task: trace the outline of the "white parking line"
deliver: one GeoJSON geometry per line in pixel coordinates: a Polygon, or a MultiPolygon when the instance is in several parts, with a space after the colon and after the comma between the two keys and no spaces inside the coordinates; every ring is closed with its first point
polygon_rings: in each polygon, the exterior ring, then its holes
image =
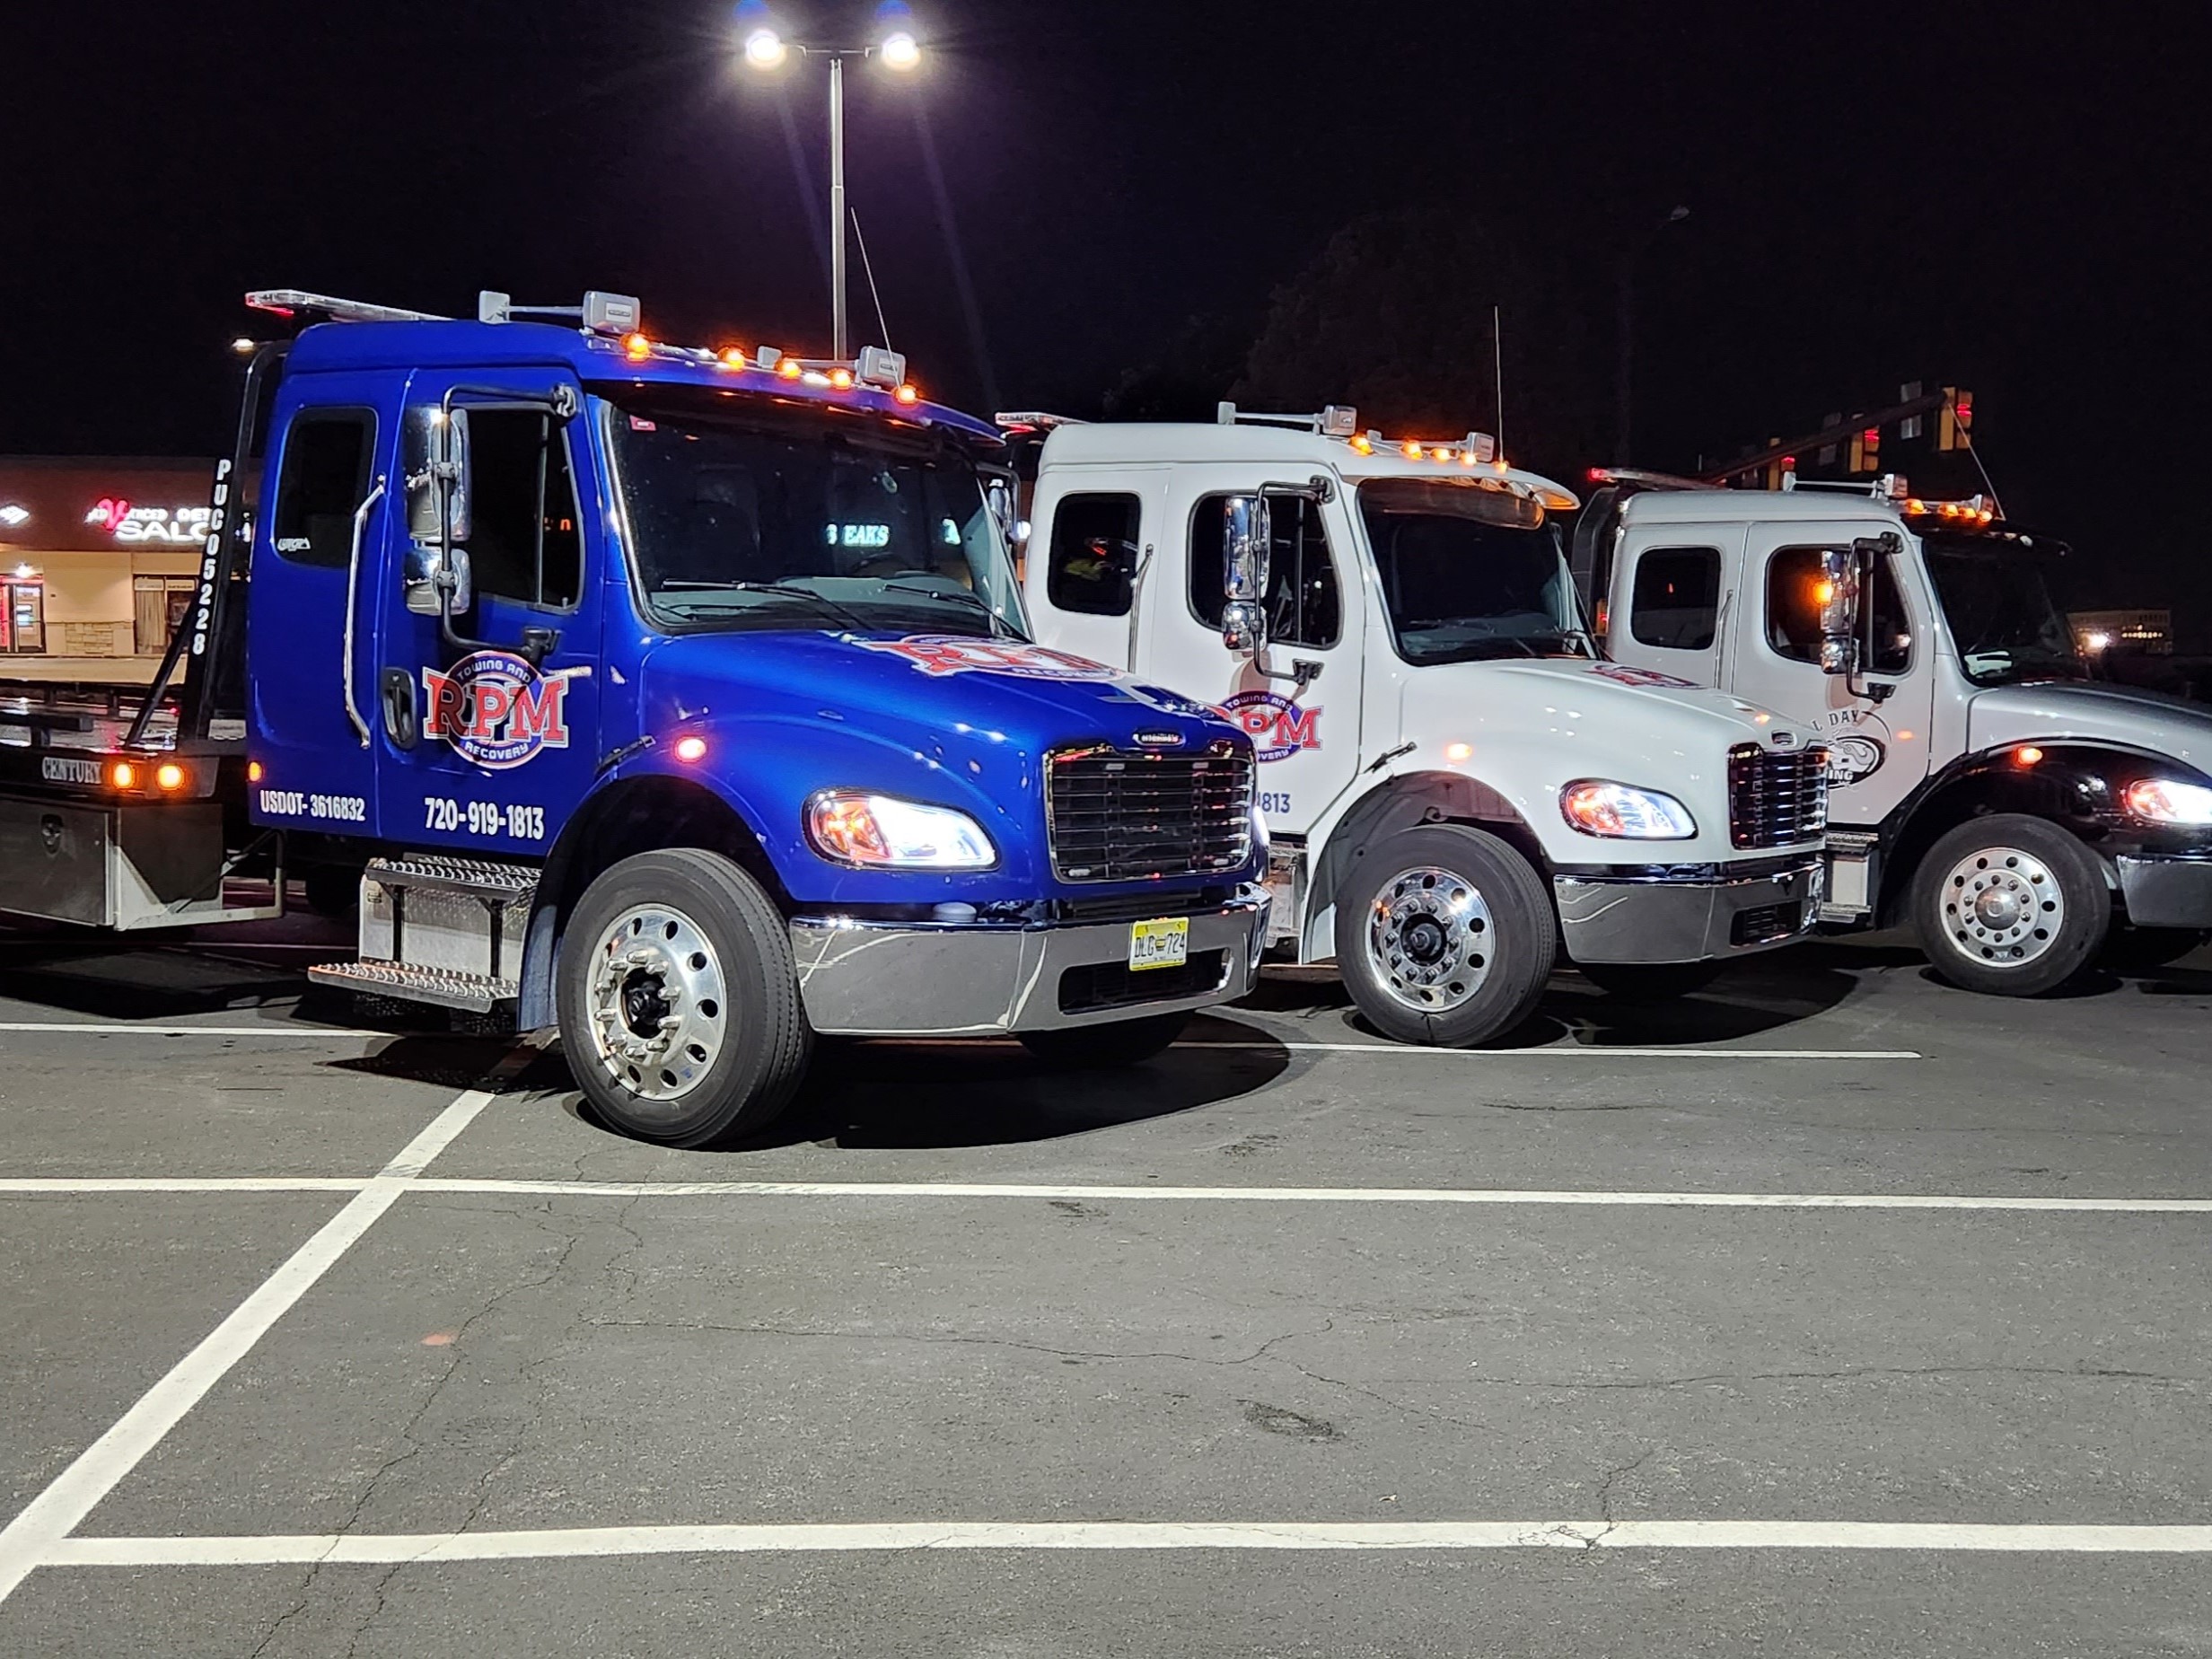
{"type": "Polygon", "coordinates": [[[52,1558],[52,1552],[189,1410],[408,1189],[408,1185],[494,1099],[497,1087],[536,1054],[528,1045],[509,1052],[487,1080],[491,1087],[466,1092],[447,1107],[327,1223],[27,1505],[0,1533],[0,1602],[4,1602],[29,1573],[52,1558]]]}
{"type": "Polygon", "coordinates": [[[196,1037],[260,1037],[322,1040],[349,1040],[398,1036],[404,1033],[353,1028],[324,1028],[272,1023],[246,1026],[182,1025],[161,1026],[126,1023],[61,1022],[0,1022],[0,1032],[24,1033],[61,1033],[105,1036],[196,1037]]]}
{"type": "Polygon", "coordinates": [[[2212,1553],[2212,1525],[2099,1525],[1813,1522],[1556,1521],[1404,1523],[1219,1522],[1171,1523],[1003,1523],[961,1521],[848,1524],[638,1526],[454,1533],[83,1538],[57,1542],[45,1558],[50,1565],[81,1567],[231,1567],[292,1563],[393,1564],[695,1554],[924,1550],[1478,1550],[1543,1549],[1952,1551],[2018,1553],[2212,1553]]]}
{"type": "Polygon", "coordinates": [[[387,1188],[417,1193],[620,1198],[750,1198],[982,1199],[1637,1207],[2000,1211],[2058,1213],[2212,1214],[2212,1198],[2058,1197],[1953,1194],[1744,1192],[1339,1187],[1119,1185],[1057,1183],[743,1181],[621,1181],[463,1177],[399,1179],[389,1171],[372,1177],[33,1177],[0,1179],[0,1195],[349,1191],[387,1188]]]}
{"type": "MultiPolygon", "coordinates": [[[[1732,1059],[1785,1061],[1899,1061],[1926,1058],[1920,1051],[1905,1049],[1769,1049],[1605,1045],[1567,1043],[1517,1049],[1464,1049],[1370,1042],[1320,1042],[1268,1040],[1184,1041],[1173,1046],[1179,1051],[1332,1053],[1471,1060],[1546,1058],[1566,1056],[1626,1058],[1732,1059]]],[[[275,1024],[243,1026],[189,1025],[158,1026],[124,1023],[71,1022],[0,1022],[0,1032],[49,1033],[112,1036],[337,1039],[393,1037],[401,1033],[364,1029],[303,1027],[275,1024]]],[[[879,1043],[898,1047],[991,1048],[1011,1050],[1018,1047],[1011,1039],[882,1039],[879,1043]]]]}
{"type": "Polygon", "coordinates": [[[1174,1045],[1181,1050],[1271,1051],[1345,1053],[1479,1059],[1548,1058],[1568,1055],[1600,1058],[1827,1061],[1844,1060],[1896,1061],[1926,1058],[1919,1051],[1901,1049],[1757,1049],[1611,1045],[1567,1043],[1513,1049],[1467,1049],[1380,1043],[1286,1042],[1186,1042],[1174,1045]]]}

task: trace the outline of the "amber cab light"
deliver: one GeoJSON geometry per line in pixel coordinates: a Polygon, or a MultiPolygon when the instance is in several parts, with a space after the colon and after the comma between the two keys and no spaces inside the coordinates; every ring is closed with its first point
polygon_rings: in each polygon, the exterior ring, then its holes
{"type": "Polygon", "coordinates": [[[116,789],[127,789],[136,786],[137,780],[136,768],[131,762],[118,760],[112,763],[109,769],[109,783],[116,789]]]}
{"type": "Polygon", "coordinates": [[[250,783],[259,783],[264,776],[263,767],[259,761],[250,761],[247,769],[247,778],[250,783]]]}
{"type": "Polygon", "coordinates": [[[184,768],[174,762],[164,762],[157,768],[154,776],[155,784],[163,791],[174,791],[182,787],[188,780],[188,775],[184,768]]]}
{"type": "Polygon", "coordinates": [[[912,406],[917,403],[919,399],[918,389],[911,383],[902,383],[896,390],[894,395],[897,401],[903,406],[912,406]]]}
{"type": "Polygon", "coordinates": [[[2014,751],[2015,762],[2023,767],[2032,767],[2040,763],[2044,758],[2044,751],[2039,747],[2032,745],[2023,745],[2014,751]]]}

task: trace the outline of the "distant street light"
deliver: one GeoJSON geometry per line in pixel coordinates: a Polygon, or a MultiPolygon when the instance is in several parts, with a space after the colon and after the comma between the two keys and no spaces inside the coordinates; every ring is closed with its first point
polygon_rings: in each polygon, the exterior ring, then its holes
{"type": "Polygon", "coordinates": [[[1688,206],[1679,205],[1625,251],[1618,270],[1617,305],[1617,342],[1615,465],[1627,465],[1632,462],[1632,417],[1634,284],[1637,267],[1652,244],[1667,227],[1690,216],[1688,206]]]}
{"type": "MultiPolygon", "coordinates": [[[[923,54],[905,5],[891,0],[879,12],[879,26],[883,31],[873,47],[826,48],[786,40],[770,22],[759,20],[742,37],[743,60],[753,68],[766,72],[780,66],[792,53],[827,59],[830,70],[830,113],[832,322],[832,358],[842,363],[850,357],[847,279],[847,213],[845,176],[843,65],[847,58],[879,57],[888,69],[905,74],[918,68],[923,54]]],[[[757,0],[748,0],[738,8],[741,20],[764,13],[757,0]]]]}

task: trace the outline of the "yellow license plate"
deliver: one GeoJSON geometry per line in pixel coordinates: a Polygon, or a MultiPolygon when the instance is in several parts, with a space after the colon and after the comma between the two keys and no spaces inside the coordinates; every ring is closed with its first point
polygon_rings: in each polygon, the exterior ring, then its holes
{"type": "Polygon", "coordinates": [[[1187,963],[1189,924],[1188,917],[1135,922],[1132,926],[1128,962],[1131,971],[1181,967],[1187,963]]]}

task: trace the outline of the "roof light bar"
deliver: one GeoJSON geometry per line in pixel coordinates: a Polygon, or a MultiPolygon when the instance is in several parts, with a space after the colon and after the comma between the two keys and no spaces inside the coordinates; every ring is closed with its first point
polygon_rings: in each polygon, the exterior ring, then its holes
{"type": "Polygon", "coordinates": [[[244,297],[245,305],[252,309],[290,318],[304,314],[339,322],[410,321],[435,321],[451,320],[435,314],[348,300],[295,289],[273,289],[249,292],[244,297]]]}

